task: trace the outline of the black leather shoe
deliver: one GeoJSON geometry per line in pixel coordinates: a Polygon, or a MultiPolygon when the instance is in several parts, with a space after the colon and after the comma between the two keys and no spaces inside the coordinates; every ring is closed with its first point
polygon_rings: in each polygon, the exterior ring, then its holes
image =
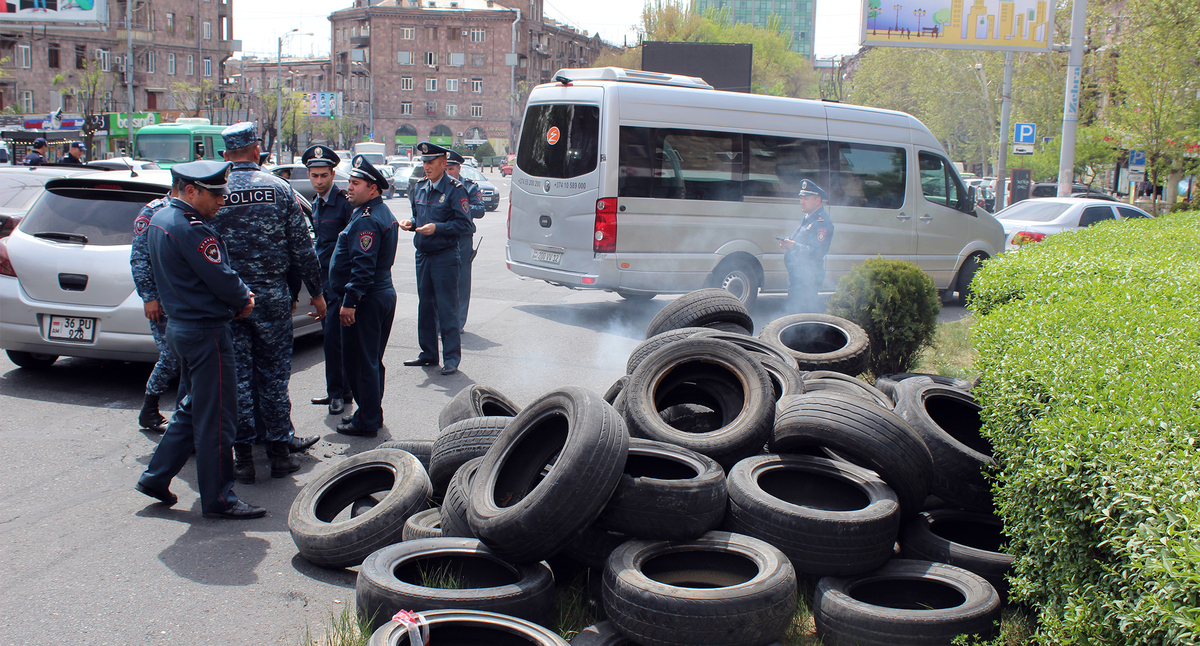
{"type": "Polygon", "coordinates": [[[373,437],[377,437],[377,431],[368,432],[360,429],[351,423],[344,423],[346,424],[341,424],[336,427],[337,432],[341,434],[354,436],[373,437]]]}
{"type": "Polygon", "coordinates": [[[148,496],[159,500],[162,504],[173,505],[178,501],[177,496],[167,489],[155,489],[144,485],[139,482],[135,484],[135,490],[148,496]]]}
{"type": "Polygon", "coordinates": [[[346,415],[342,417],[341,418],[341,422],[342,424],[346,424],[351,423],[353,419],[353,415],[352,414],[350,415],[346,415]]]}
{"type": "Polygon", "coordinates": [[[445,365],[440,369],[440,374],[445,375],[453,375],[458,371],[457,366],[445,365]]]}
{"type": "Polygon", "coordinates": [[[340,415],[344,411],[345,407],[343,400],[335,398],[330,401],[328,409],[330,415],[340,415]]]}
{"type": "Polygon", "coordinates": [[[240,519],[250,519],[259,518],[265,516],[267,509],[254,506],[240,500],[227,510],[220,512],[204,512],[203,516],[207,518],[240,519]]]}
{"type": "Polygon", "coordinates": [[[288,442],[288,448],[290,453],[299,453],[305,451],[321,440],[320,436],[315,436],[304,438],[293,436],[288,442]]]}
{"type": "Polygon", "coordinates": [[[416,366],[433,366],[438,365],[438,361],[419,357],[415,359],[404,361],[402,365],[411,367],[416,366]]]}
{"type": "Polygon", "coordinates": [[[139,423],[142,428],[155,433],[165,433],[167,421],[160,413],[157,409],[143,409],[139,415],[139,423]]]}
{"type": "Polygon", "coordinates": [[[324,396],[326,397],[312,398],[311,403],[315,405],[326,405],[330,404],[333,399],[328,396],[324,396]]]}

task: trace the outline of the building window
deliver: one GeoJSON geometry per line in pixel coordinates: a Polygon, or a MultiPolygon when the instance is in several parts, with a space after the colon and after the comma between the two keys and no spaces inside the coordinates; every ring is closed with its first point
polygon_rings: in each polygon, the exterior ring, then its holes
{"type": "Polygon", "coordinates": [[[150,49],[147,53],[146,73],[156,73],[156,52],[150,49]]]}
{"type": "Polygon", "coordinates": [[[402,102],[400,108],[400,114],[405,115],[412,115],[412,102],[402,102]]]}
{"type": "Polygon", "coordinates": [[[457,117],[457,104],[446,104],[446,117],[457,117]]]}
{"type": "Polygon", "coordinates": [[[109,50],[98,49],[96,53],[96,57],[102,71],[107,72],[111,70],[111,59],[109,50]]]}
{"type": "MultiPolygon", "coordinates": [[[[153,32],[155,29],[155,20],[156,16],[154,11],[151,11],[149,18],[149,30],[153,32]]],[[[147,94],[153,94],[152,92],[147,94]]]]}
{"type": "Polygon", "coordinates": [[[31,45],[17,45],[16,49],[18,66],[22,68],[31,68],[32,64],[31,45]]]}
{"type": "Polygon", "coordinates": [[[176,54],[170,51],[167,55],[167,75],[176,75],[176,54]]]}
{"type": "Polygon", "coordinates": [[[459,89],[459,79],[455,78],[450,78],[446,80],[446,92],[457,92],[459,89]]]}
{"type": "Polygon", "coordinates": [[[426,116],[437,116],[437,102],[426,102],[426,116]]]}
{"type": "Polygon", "coordinates": [[[425,40],[437,40],[438,34],[438,27],[434,26],[427,26],[424,28],[425,40]]]}
{"type": "Polygon", "coordinates": [[[60,46],[57,44],[50,44],[48,50],[48,67],[52,69],[56,69],[60,68],[60,46]]]}
{"type": "Polygon", "coordinates": [[[212,59],[209,57],[203,57],[203,77],[212,77],[212,59]]]}
{"type": "Polygon", "coordinates": [[[486,67],[486,54],[471,54],[471,67],[486,67]]]}
{"type": "Polygon", "coordinates": [[[168,33],[173,34],[175,33],[175,17],[173,12],[167,12],[166,15],[166,26],[165,28],[168,33]]]}
{"type": "Polygon", "coordinates": [[[33,91],[22,91],[20,95],[20,100],[23,113],[33,113],[33,91]]]}
{"type": "Polygon", "coordinates": [[[357,37],[357,27],[351,27],[350,30],[350,38],[353,38],[352,39],[357,37]]]}
{"type": "Polygon", "coordinates": [[[202,24],[202,31],[204,40],[212,40],[212,27],[210,19],[205,19],[202,24]]]}
{"type": "Polygon", "coordinates": [[[189,76],[195,76],[194,55],[188,54],[186,59],[187,69],[186,74],[189,76]]]}
{"type": "Polygon", "coordinates": [[[87,57],[86,45],[76,45],[75,50],[75,69],[83,69],[86,67],[87,57]]]}
{"type": "Polygon", "coordinates": [[[185,24],[185,38],[191,39],[195,37],[194,32],[194,16],[187,16],[185,24]]]}
{"type": "Polygon", "coordinates": [[[460,39],[460,34],[464,31],[457,27],[452,26],[447,28],[446,33],[446,39],[449,40],[455,40],[455,41],[460,39]]]}
{"type": "Polygon", "coordinates": [[[415,57],[414,52],[397,52],[397,60],[399,64],[404,65],[415,65],[415,57]]]}
{"type": "Polygon", "coordinates": [[[424,61],[425,65],[430,66],[437,66],[438,56],[436,52],[426,52],[424,56],[424,61]]]}
{"type": "Polygon", "coordinates": [[[448,65],[453,66],[463,66],[465,63],[465,53],[448,53],[448,65]]]}
{"type": "Polygon", "coordinates": [[[483,108],[482,104],[473,104],[470,108],[470,116],[477,118],[483,116],[483,108]]]}
{"type": "Polygon", "coordinates": [[[481,28],[472,28],[470,31],[470,38],[471,42],[476,43],[480,43],[484,42],[485,38],[485,29],[481,28]]]}
{"type": "Polygon", "coordinates": [[[426,91],[432,92],[437,91],[438,80],[436,77],[426,78],[426,91]]]}
{"type": "Polygon", "coordinates": [[[362,23],[360,30],[360,35],[363,37],[369,37],[370,33],[370,23],[362,23]]]}
{"type": "Polygon", "coordinates": [[[405,77],[401,77],[400,82],[400,89],[410,91],[414,89],[414,79],[410,75],[405,77]]]}
{"type": "Polygon", "coordinates": [[[400,40],[411,40],[415,39],[415,28],[409,27],[400,27],[400,40]]]}
{"type": "Polygon", "coordinates": [[[482,79],[476,78],[471,80],[471,91],[475,93],[482,93],[482,79]]]}

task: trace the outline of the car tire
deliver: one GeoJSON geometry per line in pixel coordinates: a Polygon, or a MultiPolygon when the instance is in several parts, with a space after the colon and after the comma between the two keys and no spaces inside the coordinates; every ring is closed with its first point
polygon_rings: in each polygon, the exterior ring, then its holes
{"type": "MultiPolygon", "coordinates": [[[[431,635],[431,642],[437,644],[520,644],[524,646],[569,646],[568,642],[549,629],[523,619],[492,612],[451,609],[440,609],[421,613],[431,635]]],[[[377,628],[368,641],[368,646],[395,646],[408,643],[407,638],[408,625],[392,620],[377,628]]]]}
{"type": "Polygon", "coordinates": [[[757,646],[778,640],[791,624],[797,603],[797,575],[786,556],[775,547],[751,537],[725,532],[712,532],[688,542],[632,540],[614,549],[603,572],[603,605],[608,619],[633,642],[643,646],[757,646]]]}
{"type": "Polygon", "coordinates": [[[892,398],[867,382],[856,377],[841,373],[823,370],[815,370],[804,374],[802,378],[805,392],[820,392],[825,391],[834,392],[856,396],[880,406],[888,410],[893,410],[895,406],[892,398]]]}
{"type": "Polygon", "coordinates": [[[814,594],[813,611],[818,636],[827,646],[949,645],[957,635],[974,634],[990,637],[1000,617],[1000,601],[998,593],[985,579],[963,569],[942,563],[904,559],[893,559],[877,570],[852,577],[825,577],[819,580],[814,594]]]}
{"type": "Polygon", "coordinates": [[[458,469],[467,461],[484,455],[507,425],[514,418],[510,417],[489,416],[472,418],[452,423],[443,429],[434,443],[430,460],[429,475],[435,497],[444,492],[450,480],[458,469]]]}
{"type": "Polygon", "coordinates": [[[7,357],[16,365],[23,368],[35,370],[48,368],[56,362],[59,357],[55,355],[12,350],[6,350],[7,357]]]}
{"type": "Polygon", "coordinates": [[[809,575],[851,575],[876,569],[891,558],[900,527],[899,506],[894,493],[876,474],[856,466],[818,457],[767,454],[749,457],[739,462],[729,473],[729,500],[724,529],[758,538],[781,550],[799,572],[809,575]]]}
{"type": "Polygon", "coordinates": [[[462,465],[455,473],[448,485],[440,510],[442,536],[453,536],[460,537],[475,538],[475,534],[471,528],[467,519],[467,509],[469,495],[477,469],[484,458],[480,457],[471,460],[462,465]]]}
{"type": "Polygon", "coordinates": [[[655,441],[631,439],[624,471],[610,499],[595,523],[596,528],[644,539],[677,540],[690,540],[718,527],[724,517],[727,498],[726,476],[720,466],[712,459],[682,447],[655,441]]]}
{"type": "Polygon", "coordinates": [[[955,281],[956,289],[958,293],[959,303],[964,306],[968,303],[971,293],[970,285],[983,262],[986,258],[978,254],[975,254],[966,259],[960,269],[955,281]]]}
{"type": "Polygon", "coordinates": [[[630,439],[624,423],[613,407],[593,392],[574,386],[567,386],[541,396],[514,417],[483,458],[471,487],[467,510],[468,521],[474,534],[503,556],[519,563],[542,560],[553,555],[597,519],[622,476],[630,439]]]}
{"type": "Polygon", "coordinates": [[[974,384],[970,380],[941,375],[925,373],[895,373],[878,377],[875,382],[874,387],[893,399],[896,387],[903,381],[924,378],[946,387],[955,388],[968,392],[972,389],[974,384]]]}
{"type": "Polygon", "coordinates": [[[919,435],[899,415],[854,396],[829,393],[808,393],[791,397],[780,403],[770,447],[776,453],[799,452],[808,447],[818,446],[833,450],[840,456],[879,475],[896,494],[903,520],[916,515],[928,494],[933,463],[929,451],[919,435]]]}
{"type": "Polygon", "coordinates": [[[732,343],[749,352],[753,358],[760,361],[764,358],[773,358],[793,368],[798,369],[796,361],[791,355],[779,346],[762,340],[744,333],[730,332],[709,328],[704,328],[691,336],[697,338],[714,338],[732,343]]]}
{"type": "MultiPolygon", "coordinates": [[[[755,305],[762,283],[760,270],[752,261],[744,258],[727,258],[718,264],[711,275],[710,284],[715,287],[725,290],[731,294],[748,309],[755,305]]],[[[746,333],[753,334],[752,328],[746,333]]]]}
{"type": "Polygon", "coordinates": [[[403,542],[423,538],[439,538],[443,536],[441,530],[441,513],[439,507],[434,507],[417,513],[409,517],[406,521],[402,536],[403,542]]]}
{"type": "Polygon", "coordinates": [[[707,288],[687,293],[672,301],[656,314],[648,326],[646,334],[647,339],[667,331],[687,327],[710,327],[716,323],[730,323],[746,334],[753,334],[753,322],[746,306],[729,292],[720,288],[707,288]]]}
{"type": "Polygon", "coordinates": [[[424,509],[431,487],[427,474],[415,456],[407,452],[393,449],[376,449],[353,456],[331,465],[299,491],[289,510],[288,528],[300,554],[311,563],[322,567],[341,568],[357,565],[371,553],[383,546],[402,540],[405,521],[416,512],[424,509]],[[358,499],[386,490],[377,504],[361,515],[342,522],[335,522],[340,513],[358,499]]]}
{"type": "Polygon", "coordinates": [[[439,429],[444,429],[453,423],[472,418],[498,416],[512,418],[520,411],[520,407],[498,390],[487,386],[473,384],[458,392],[443,408],[439,413],[438,422],[439,429]]]}
{"type": "Polygon", "coordinates": [[[758,361],[769,375],[774,390],[776,403],[785,396],[803,394],[806,390],[801,373],[789,364],[769,357],[764,357],[758,361]]]}
{"type": "Polygon", "coordinates": [[[869,339],[864,329],[844,318],[823,314],[809,313],[784,316],[767,324],[759,334],[759,338],[784,348],[797,362],[798,369],[802,371],[825,370],[856,376],[865,370],[869,356],[869,339]]]}
{"type": "Polygon", "coordinates": [[[684,327],[663,332],[646,339],[640,343],[631,351],[626,364],[626,374],[632,374],[644,359],[658,349],[668,344],[687,339],[697,333],[707,331],[712,328],[700,327],[684,327]]]}
{"type": "Polygon", "coordinates": [[[405,451],[414,455],[425,469],[429,469],[433,443],[433,440],[389,440],[381,443],[375,448],[380,449],[396,449],[405,451]]]}
{"type": "Polygon", "coordinates": [[[623,375],[611,385],[605,392],[603,396],[603,399],[610,404],[614,404],[618,397],[624,389],[628,381],[628,375],[623,375]]]}
{"type": "Polygon", "coordinates": [[[520,618],[539,624],[547,624],[552,618],[555,589],[553,573],[545,562],[520,565],[509,563],[475,538],[426,538],[387,546],[371,554],[363,561],[355,585],[356,606],[361,618],[369,620],[372,630],[387,623],[398,610],[421,611],[449,608],[489,611],[520,618]],[[421,581],[437,574],[456,579],[452,588],[423,585],[421,581]]]}
{"type": "Polygon", "coordinates": [[[963,568],[984,578],[995,588],[1003,600],[1007,597],[1008,585],[1005,576],[1011,569],[1015,558],[999,550],[1005,539],[1002,520],[992,514],[985,514],[955,509],[925,510],[905,525],[899,541],[904,558],[944,563],[963,568]]]}

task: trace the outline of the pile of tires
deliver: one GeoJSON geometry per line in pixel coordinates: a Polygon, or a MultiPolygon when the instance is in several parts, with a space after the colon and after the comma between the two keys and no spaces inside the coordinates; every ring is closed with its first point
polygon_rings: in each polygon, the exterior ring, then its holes
{"type": "Polygon", "coordinates": [[[379,629],[373,639],[397,635],[406,610],[439,619],[428,627],[449,637],[450,612],[477,612],[486,628],[460,629],[515,631],[530,643],[548,643],[536,627],[550,623],[555,580],[585,568],[594,571],[594,600],[605,621],[580,633],[573,643],[677,646],[729,644],[763,646],[779,641],[794,619],[800,576],[816,581],[812,605],[818,633],[827,644],[947,644],[958,633],[989,635],[999,612],[1009,557],[1001,552],[1002,533],[992,509],[986,471],[993,463],[967,383],[926,375],[890,375],[871,385],[855,377],[866,361],[866,336],[852,322],[823,315],[791,315],[768,324],[757,338],[746,307],[722,290],[701,290],[670,303],[651,323],[645,341],[632,351],[623,374],[603,396],[573,385],[552,390],[520,408],[496,389],[473,385],[450,402],[439,417],[440,434],[431,442],[389,443],[333,466],[301,491],[288,521],[301,556],[323,567],[360,566],[356,589],[359,612],[379,629]]]}

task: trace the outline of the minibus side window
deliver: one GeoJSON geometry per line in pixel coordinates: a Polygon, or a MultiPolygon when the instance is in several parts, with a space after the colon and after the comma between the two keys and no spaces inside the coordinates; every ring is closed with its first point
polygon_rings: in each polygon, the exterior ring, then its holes
{"type": "Polygon", "coordinates": [[[742,134],[688,130],[658,129],[656,134],[656,151],[654,163],[654,181],[653,196],[662,198],[722,201],[742,201],[742,134]]]}
{"type": "Polygon", "coordinates": [[[648,128],[621,126],[619,136],[620,140],[618,178],[618,197],[652,197],[652,169],[651,159],[655,149],[652,143],[653,130],[648,128]]]}
{"type": "MultiPolygon", "coordinates": [[[[832,170],[827,192],[833,205],[892,209],[901,207],[905,200],[906,174],[906,156],[904,148],[853,143],[830,142],[832,170]]],[[[922,170],[923,181],[925,176],[923,165],[922,170]]]]}
{"type": "Polygon", "coordinates": [[[751,196],[790,198],[797,199],[802,181],[806,179],[816,182],[820,186],[829,186],[828,141],[816,140],[745,134],[747,157],[747,173],[743,185],[744,195],[751,196]]]}

